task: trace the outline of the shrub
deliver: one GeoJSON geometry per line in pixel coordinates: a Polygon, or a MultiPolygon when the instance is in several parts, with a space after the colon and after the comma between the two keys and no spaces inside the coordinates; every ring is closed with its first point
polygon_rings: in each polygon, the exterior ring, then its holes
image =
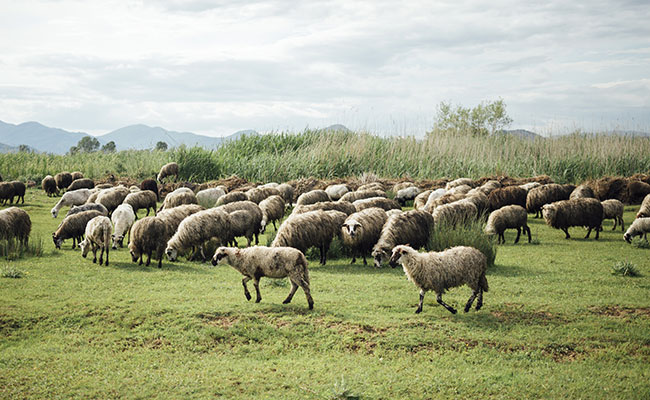
{"type": "Polygon", "coordinates": [[[493,266],[495,261],[497,251],[497,247],[494,239],[483,233],[484,224],[480,221],[472,221],[465,224],[453,227],[443,224],[435,224],[430,236],[427,248],[428,251],[441,251],[456,246],[467,246],[476,248],[484,254],[487,258],[488,266],[493,266]]]}
{"type": "Polygon", "coordinates": [[[8,260],[14,260],[25,257],[26,255],[40,257],[43,255],[43,240],[39,235],[31,237],[27,246],[24,245],[15,239],[1,240],[0,243],[0,256],[8,260]]]}
{"type": "Polygon", "coordinates": [[[635,277],[640,276],[640,274],[636,268],[634,264],[628,261],[619,261],[614,264],[611,271],[612,275],[618,275],[622,276],[635,277]]]}

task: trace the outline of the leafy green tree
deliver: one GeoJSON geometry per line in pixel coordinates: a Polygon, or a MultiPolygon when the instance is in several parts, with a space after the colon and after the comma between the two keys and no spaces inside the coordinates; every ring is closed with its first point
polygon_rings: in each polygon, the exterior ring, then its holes
{"type": "Polygon", "coordinates": [[[159,141],[156,143],[155,150],[161,151],[165,151],[168,149],[168,145],[166,142],[162,141],[159,141]]]}
{"type": "Polygon", "coordinates": [[[18,146],[18,152],[25,153],[30,153],[32,152],[28,145],[22,144],[18,146]]]}
{"type": "Polygon", "coordinates": [[[448,133],[461,135],[484,136],[492,135],[498,132],[512,123],[512,119],[508,116],[503,98],[495,101],[484,101],[473,108],[467,108],[460,105],[454,106],[447,102],[441,102],[438,107],[436,120],[433,131],[428,133],[448,133]]]}
{"type": "Polygon", "coordinates": [[[78,151],[87,153],[94,152],[98,150],[100,146],[99,140],[95,138],[90,136],[84,136],[77,144],[78,151]]]}
{"type": "Polygon", "coordinates": [[[72,155],[78,154],[79,150],[78,146],[71,146],[69,150],[69,154],[72,155]]]}
{"type": "Polygon", "coordinates": [[[112,153],[116,151],[116,145],[114,141],[111,141],[102,146],[101,150],[106,153],[112,153]]]}

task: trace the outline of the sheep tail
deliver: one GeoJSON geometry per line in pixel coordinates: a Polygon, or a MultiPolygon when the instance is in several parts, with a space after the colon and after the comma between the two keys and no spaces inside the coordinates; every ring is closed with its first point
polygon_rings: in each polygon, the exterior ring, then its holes
{"type": "Polygon", "coordinates": [[[483,273],[480,278],[479,281],[479,285],[484,292],[488,292],[489,290],[488,283],[486,278],[485,273],[483,273]]]}
{"type": "Polygon", "coordinates": [[[308,267],[308,262],[306,258],[302,252],[301,252],[298,257],[297,261],[297,265],[303,265],[304,269],[304,279],[308,285],[310,282],[308,267]]]}

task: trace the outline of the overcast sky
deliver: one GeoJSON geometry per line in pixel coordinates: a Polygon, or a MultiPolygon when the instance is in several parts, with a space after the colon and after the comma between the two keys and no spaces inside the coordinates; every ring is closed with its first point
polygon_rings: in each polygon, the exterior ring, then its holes
{"type": "Polygon", "coordinates": [[[440,1],[299,1],[175,0],[147,1],[0,0],[0,120],[14,124],[34,120],[49,126],[98,134],[136,123],[215,136],[226,135],[245,128],[264,132],[323,127],[335,123],[380,134],[421,135],[432,126],[437,106],[442,100],[466,106],[503,98],[514,121],[510,128],[524,128],[547,134],[579,129],[588,131],[620,129],[650,131],[650,6],[647,1],[440,1]]]}

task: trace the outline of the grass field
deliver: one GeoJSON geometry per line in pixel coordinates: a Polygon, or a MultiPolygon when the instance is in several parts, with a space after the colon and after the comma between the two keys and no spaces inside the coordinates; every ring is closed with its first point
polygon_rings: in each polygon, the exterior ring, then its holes
{"type": "MultiPolygon", "coordinates": [[[[49,199],[40,191],[28,190],[25,207],[33,221],[32,239],[42,237],[45,255],[0,262],[0,269],[14,268],[25,273],[21,279],[0,278],[0,398],[252,398],[288,399],[295,398],[552,398],[650,398],[650,252],[624,243],[621,231],[611,232],[612,221],[606,221],[600,241],[582,239],[586,230],[571,228],[572,239],[565,241],[563,232],[546,227],[541,220],[529,218],[535,244],[512,244],[515,232],[506,232],[507,245],[499,245],[495,266],[488,270],[489,289],[483,310],[453,315],[435,303],[435,294],[427,294],[422,314],[414,314],[419,294],[401,270],[349,264],[349,259],[329,260],[325,267],[310,261],[311,286],[316,308],[310,312],[300,289],[289,306],[281,304],[291,286],[285,281],[262,280],[262,303],[246,302],[239,273],[228,267],[186,262],[163,263],[163,269],[132,264],[126,248],[110,253],[110,267],[99,266],[80,256],[67,240],[62,251],[55,251],[50,236],[60,221],[48,215],[56,199],[49,199]],[[634,263],[641,277],[612,276],[612,266],[620,260],[634,263]]],[[[460,309],[471,293],[467,287],[453,289],[443,298],[460,309]]],[[[626,207],[625,220],[629,225],[638,206],[626,207]]]]}

